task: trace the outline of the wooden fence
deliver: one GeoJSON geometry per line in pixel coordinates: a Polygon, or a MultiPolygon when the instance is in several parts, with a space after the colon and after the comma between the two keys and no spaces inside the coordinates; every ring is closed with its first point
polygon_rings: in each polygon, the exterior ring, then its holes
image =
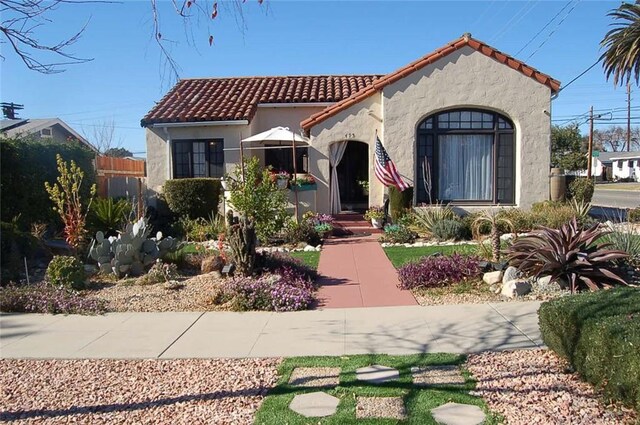
{"type": "Polygon", "coordinates": [[[96,156],[96,166],[98,195],[102,197],[125,197],[130,199],[135,197],[141,207],[146,189],[145,179],[146,175],[146,162],[143,160],[102,156],[96,156]]]}

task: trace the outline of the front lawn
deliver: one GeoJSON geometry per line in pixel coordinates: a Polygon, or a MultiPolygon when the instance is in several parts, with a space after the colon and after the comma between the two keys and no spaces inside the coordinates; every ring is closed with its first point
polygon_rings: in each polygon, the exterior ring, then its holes
{"type": "Polygon", "coordinates": [[[310,252],[300,251],[295,252],[288,252],[292,257],[300,260],[306,265],[315,270],[317,270],[320,256],[320,252],[314,251],[310,252]]]}
{"type": "Polygon", "coordinates": [[[436,246],[414,247],[409,248],[402,246],[389,247],[383,248],[386,254],[396,269],[409,262],[416,261],[423,257],[437,253],[444,255],[450,255],[456,253],[464,255],[477,255],[478,248],[477,245],[469,244],[459,244],[455,245],[444,245],[436,246]]]}
{"type": "Polygon", "coordinates": [[[380,418],[356,419],[356,407],[358,397],[402,397],[408,418],[401,423],[416,424],[436,424],[429,410],[450,402],[455,402],[479,406],[488,415],[485,424],[500,424],[500,417],[490,413],[482,399],[470,395],[469,391],[475,387],[475,383],[466,371],[462,371],[466,383],[437,386],[418,386],[413,383],[412,367],[455,365],[463,365],[465,356],[450,354],[423,354],[404,356],[376,355],[356,355],[337,357],[299,357],[285,359],[279,368],[280,378],[276,387],[270,391],[256,415],[254,424],[353,424],[357,423],[378,424],[389,424],[398,423],[398,419],[380,418]],[[296,394],[302,394],[316,391],[324,391],[340,400],[335,415],[319,418],[307,418],[289,409],[289,405],[296,394]],[[308,368],[331,367],[340,369],[338,386],[318,388],[290,385],[289,380],[294,369],[301,367],[308,368]],[[356,380],[356,369],[371,365],[380,365],[396,368],[399,372],[399,379],[388,382],[377,384],[356,380]]]}

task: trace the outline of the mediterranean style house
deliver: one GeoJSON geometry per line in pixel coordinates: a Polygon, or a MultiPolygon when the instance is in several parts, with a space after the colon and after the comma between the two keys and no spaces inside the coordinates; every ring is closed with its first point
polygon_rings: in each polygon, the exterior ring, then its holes
{"type": "MultiPolygon", "coordinates": [[[[318,184],[313,196],[312,209],[325,213],[383,205],[386,188],[376,179],[374,172],[375,139],[377,134],[404,180],[414,187],[415,205],[446,202],[468,210],[496,205],[528,208],[532,203],[549,199],[551,97],[559,91],[560,82],[466,34],[460,38],[388,75],[256,77],[187,79],[179,81],[141,121],[147,132],[148,187],[158,192],[167,179],[190,177],[222,177],[240,162],[240,140],[277,126],[287,127],[308,137],[308,145],[296,150],[297,169],[311,174],[318,184]]],[[[258,156],[263,164],[291,171],[293,160],[293,149],[276,149],[267,142],[252,145],[244,154],[258,156]]]]}

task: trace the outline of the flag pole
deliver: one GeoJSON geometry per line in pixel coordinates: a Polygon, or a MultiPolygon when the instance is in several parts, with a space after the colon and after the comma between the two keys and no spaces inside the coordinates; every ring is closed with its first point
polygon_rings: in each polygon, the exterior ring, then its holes
{"type": "MultiPolygon", "coordinates": [[[[294,179],[294,183],[297,183],[297,165],[296,148],[295,133],[291,132],[293,136],[292,140],[292,144],[293,156],[292,154],[293,161],[294,179]]],[[[294,207],[295,217],[295,221],[298,222],[298,196],[297,185],[295,184],[291,186],[294,190],[294,200],[295,202],[294,207]]]]}

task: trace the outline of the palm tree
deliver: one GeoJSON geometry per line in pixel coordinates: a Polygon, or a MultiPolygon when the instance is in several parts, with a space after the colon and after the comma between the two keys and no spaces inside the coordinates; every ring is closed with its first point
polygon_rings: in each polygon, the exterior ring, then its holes
{"type": "Polygon", "coordinates": [[[612,24],[616,27],[609,31],[600,43],[606,50],[601,57],[607,80],[613,73],[613,80],[615,85],[623,85],[625,81],[630,82],[633,73],[637,85],[640,77],[640,5],[633,3],[623,3],[618,8],[611,11],[607,14],[617,20],[612,24]]]}
{"type": "Polygon", "coordinates": [[[492,261],[497,262],[500,260],[501,237],[500,226],[503,225],[514,231],[515,228],[511,220],[499,214],[500,210],[494,209],[489,209],[481,212],[479,216],[476,217],[472,224],[472,230],[475,236],[479,236],[481,233],[481,229],[483,225],[488,224],[490,227],[490,235],[492,254],[492,261]]]}

